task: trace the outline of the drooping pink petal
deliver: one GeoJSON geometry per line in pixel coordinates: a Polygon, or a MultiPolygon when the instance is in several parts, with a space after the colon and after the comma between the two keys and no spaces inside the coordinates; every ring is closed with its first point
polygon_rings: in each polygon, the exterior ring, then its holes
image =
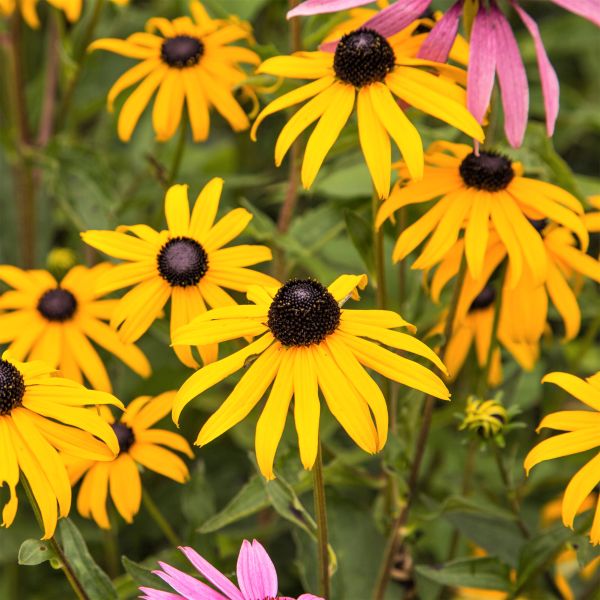
{"type": "Polygon", "coordinates": [[[325,600],[321,597],[318,597],[311,594],[302,594],[299,598],[298,596],[298,600],[325,600]]]}
{"type": "Polygon", "coordinates": [[[467,104],[468,108],[478,122],[482,123],[486,114],[490,101],[494,83],[496,63],[496,40],[494,32],[494,20],[490,13],[481,5],[473,23],[470,42],[469,60],[467,78],[467,104]]]}
{"type": "Polygon", "coordinates": [[[545,108],[546,118],[546,125],[548,136],[553,136],[555,125],[559,110],[559,81],[555,71],[548,57],[536,22],[513,0],[511,0],[511,3],[525,25],[534,40],[545,108]]]}
{"type": "Polygon", "coordinates": [[[230,600],[202,582],[183,572],[163,562],[158,561],[163,571],[158,570],[152,572],[162,579],[177,592],[185,598],[201,598],[204,600],[230,600]]]}
{"type": "Polygon", "coordinates": [[[512,31],[510,24],[494,3],[491,8],[491,14],[495,24],[494,30],[496,39],[496,70],[499,82],[504,113],[504,127],[506,136],[512,147],[519,147],[523,140],[527,124],[529,105],[529,88],[525,69],[516,40],[512,31]]]}
{"type": "Polygon", "coordinates": [[[458,0],[444,15],[435,25],[427,37],[419,50],[418,57],[438,62],[446,62],[456,37],[463,5],[463,0],[458,0]]]}
{"type": "Polygon", "coordinates": [[[178,594],[173,593],[146,587],[140,587],[139,590],[144,593],[144,596],[140,596],[142,600],[180,600],[183,598],[178,594]]]}
{"type": "Polygon", "coordinates": [[[181,547],[179,548],[194,567],[211,583],[223,592],[231,600],[245,600],[239,589],[224,575],[210,563],[194,550],[190,547],[181,547]]]}
{"type": "Polygon", "coordinates": [[[550,0],[565,9],[578,15],[590,21],[600,27],[600,0],[550,0]]]}
{"type": "Polygon", "coordinates": [[[274,598],[277,594],[278,584],[276,571],[272,561],[263,547],[258,541],[254,540],[251,545],[247,540],[244,540],[238,557],[237,568],[237,576],[238,584],[246,600],[253,600],[256,598],[274,598]]]}
{"type": "Polygon", "coordinates": [[[297,16],[303,16],[334,12],[354,8],[371,2],[374,0],[306,0],[287,12],[287,19],[297,16]]]}
{"type": "Polygon", "coordinates": [[[433,0],[398,0],[381,11],[376,15],[365,23],[362,27],[373,29],[385,37],[389,37],[405,28],[421,15],[422,12],[428,8],[433,0]]]}

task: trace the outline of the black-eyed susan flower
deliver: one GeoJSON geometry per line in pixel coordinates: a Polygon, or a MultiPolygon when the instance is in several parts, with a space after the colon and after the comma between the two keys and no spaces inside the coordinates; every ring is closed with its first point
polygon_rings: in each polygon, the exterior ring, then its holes
{"type": "MultiPolygon", "coordinates": [[[[429,236],[429,240],[413,264],[414,269],[429,269],[441,261],[455,243],[464,228],[465,251],[469,271],[475,279],[479,279],[483,270],[486,251],[491,231],[496,231],[509,256],[508,280],[513,288],[527,269],[534,283],[542,284],[548,276],[548,261],[543,242],[531,221],[547,219],[562,225],[577,235],[585,252],[589,236],[580,215],[584,212],[580,202],[568,192],[554,185],[522,176],[522,167],[501,154],[482,150],[477,154],[468,145],[438,142],[431,145],[426,155],[427,167],[422,181],[405,181],[397,185],[387,201],[381,207],[375,224],[379,227],[397,210],[405,206],[436,201],[428,211],[400,234],[393,251],[394,261],[402,260],[429,236]]],[[[400,175],[406,175],[406,168],[402,167],[400,175]]]]}
{"type": "MultiPolygon", "coordinates": [[[[208,183],[199,195],[190,216],[187,185],[174,185],[166,192],[165,209],[168,230],[158,232],[146,225],[121,226],[115,231],[87,231],[81,235],[85,242],[110,256],[126,261],[97,279],[97,293],[106,293],[127,287],[134,286],[118,303],[111,320],[113,326],[118,328],[122,339],[127,343],[132,343],[141,337],[161,314],[166,303],[171,299],[171,332],[206,310],[206,303],[212,308],[235,305],[235,301],[223,288],[243,292],[251,285],[278,285],[278,281],[267,275],[245,267],[271,259],[271,250],[265,246],[243,245],[223,247],[244,231],[253,215],[243,208],[235,208],[215,223],[223,184],[223,180],[216,178],[208,183]]],[[[198,366],[189,347],[174,347],[181,361],[194,369],[198,366]]],[[[211,362],[217,356],[217,343],[198,347],[203,362],[211,362]]]]}
{"type": "Polygon", "coordinates": [[[483,131],[466,108],[466,93],[454,80],[464,82],[464,71],[458,68],[402,55],[402,37],[397,45],[394,36],[387,39],[374,30],[361,28],[343,36],[333,52],[299,52],[289,56],[280,56],[268,59],[259,66],[258,72],[282,77],[315,80],[274,100],[260,114],[252,127],[253,140],[260,124],[267,116],[303,102],[308,101],[288,122],[279,135],[275,149],[275,163],[280,165],[287,151],[299,135],[314,122],[318,121],[307,143],[302,166],[301,176],[304,187],[310,188],[326,156],[353,112],[356,104],[360,145],[379,197],[388,197],[391,178],[391,137],[402,153],[412,177],[419,180],[423,175],[423,150],[420,134],[399,105],[394,96],[418,109],[455,127],[478,140],[483,140],[483,131]],[[439,77],[428,71],[425,67],[445,76],[439,77]]]}
{"type": "Polygon", "coordinates": [[[176,450],[192,458],[193,454],[189,445],[183,437],[168,430],[153,428],[155,424],[171,412],[175,392],[167,392],[155,397],[143,396],[132,401],[117,421],[109,409],[102,410],[102,416],[114,432],[118,441],[118,454],[110,461],[98,461],[91,458],[74,457],[65,452],[62,457],[67,467],[71,484],[75,486],[81,478],[81,484],[77,501],[78,513],[87,518],[93,518],[100,528],[107,529],[111,527],[107,511],[107,498],[109,493],[118,512],[127,523],[131,523],[139,511],[142,495],[142,485],[139,467],[143,467],[180,483],[186,482],[190,476],[187,466],[172,450],[176,450]]]}
{"type": "Polygon", "coordinates": [[[88,406],[111,404],[122,408],[122,404],[110,394],[89,390],[70,380],[54,376],[53,368],[40,361],[18,362],[5,353],[0,360],[0,486],[8,484],[9,498],[2,510],[2,526],[11,526],[16,514],[18,505],[16,489],[21,474],[25,477],[40,510],[45,540],[53,535],[58,518],[68,515],[71,503],[71,489],[66,469],[56,450],[67,451],[79,457],[100,461],[110,461],[118,451],[118,441],[111,427],[94,411],[88,410],[88,406]]]}
{"type": "Polygon", "coordinates": [[[505,408],[499,401],[492,399],[482,400],[471,395],[467,400],[464,417],[459,428],[462,430],[466,429],[474,432],[485,439],[493,438],[499,435],[508,421],[508,414],[505,408]]]}
{"type": "MultiPolygon", "coordinates": [[[[538,430],[545,428],[565,432],[549,438],[536,445],[526,456],[524,464],[527,474],[536,465],[542,462],[591,450],[600,447],[600,372],[584,380],[569,373],[553,372],[543,378],[541,383],[552,383],[562,388],[592,410],[562,411],[549,414],[539,423],[538,430]]],[[[575,518],[580,508],[600,482],[600,451],[575,474],[565,489],[562,505],[562,519],[565,526],[573,528],[575,518]]],[[[600,544],[600,502],[597,506],[590,533],[591,542],[595,545],[600,544]]]]}
{"type": "Polygon", "coordinates": [[[9,352],[17,359],[43,360],[53,368],[58,368],[65,377],[81,383],[84,377],[96,389],[109,392],[113,389],[103,362],[91,342],[96,344],[116,356],[142,377],[148,377],[151,371],[150,365],[142,351],[133,344],[123,342],[106,322],[110,320],[116,307],[116,301],[103,299],[94,287],[98,279],[112,270],[112,265],[104,263],[91,268],[75,266],[58,282],[49,272],[41,270],[25,271],[10,265],[0,265],[0,280],[13,288],[0,296],[0,310],[7,311],[0,315],[0,343],[10,343],[9,352]]]}
{"type": "Polygon", "coordinates": [[[118,136],[123,141],[129,140],[141,115],[153,96],[157,92],[152,111],[152,122],[158,141],[165,141],[172,137],[181,121],[184,105],[186,106],[194,141],[202,141],[208,138],[210,119],[209,114],[211,107],[221,114],[236,132],[249,128],[248,117],[235,98],[234,91],[247,77],[239,63],[256,64],[260,62],[258,56],[248,48],[229,45],[249,36],[248,28],[237,22],[211,19],[202,5],[196,1],[191,1],[190,8],[193,18],[185,16],[170,21],[164,18],[151,18],[146,25],[146,32],[133,33],[125,40],[108,38],[97,40],[90,45],[89,50],[105,50],[142,61],[123,74],[115,83],[108,94],[108,108],[112,112],[114,101],[121,92],[139,83],[136,89],[131,93],[121,109],[118,120],[118,136]]]}
{"type": "Polygon", "coordinates": [[[449,400],[449,392],[440,378],[424,366],[379,346],[376,342],[424,357],[445,372],[443,363],[430,348],[413,336],[392,330],[399,327],[412,327],[395,312],[378,310],[354,310],[341,308],[350,297],[358,299],[357,288],[365,288],[366,276],[343,275],[326,288],[314,279],[293,279],[277,288],[252,287],[247,294],[252,305],[228,307],[209,311],[175,332],[174,344],[210,344],[247,336],[259,336],[256,340],[243,349],[198,371],[185,382],[177,394],[173,409],[173,418],[177,424],[182,410],[193,398],[240,369],[248,367],[231,394],[203,426],[196,441],[197,445],[203,446],[225,432],[247,416],[273,383],[271,391],[257,424],[255,440],[258,465],[266,478],[274,478],[273,461],[284,427],[291,400],[294,395],[294,414],[302,463],[309,470],[314,464],[319,440],[320,389],[331,412],[358,446],[370,453],[378,452],[387,441],[388,415],[384,395],[364,367],[372,369],[388,378],[441,399],[449,400]]]}

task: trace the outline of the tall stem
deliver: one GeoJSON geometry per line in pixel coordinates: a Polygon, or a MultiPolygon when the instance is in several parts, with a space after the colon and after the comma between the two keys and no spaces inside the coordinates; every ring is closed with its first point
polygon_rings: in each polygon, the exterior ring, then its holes
{"type": "Polygon", "coordinates": [[[181,119],[180,128],[176,147],[167,183],[167,187],[171,186],[177,178],[183,157],[185,147],[187,127],[187,117],[184,112],[181,119]]]}
{"type": "MultiPolygon", "coordinates": [[[[384,241],[383,228],[377,229],[374,224],[373,234],[374,248],[374,255],[376,282],[376,300],[378,309],[385,309],[387,302],[387,294],[385,272],[385,262],[384,241]]],[[[375,221],[379,207],[379,198],[375,191],[372,196],[373,224],[375,221]]]]}
{"type": "MultiPolygon", "coordinates": [[[[406,524],[415,498],[418,490],[418,479],[424,456],[435,403],[435,397],[427,396],[424,407],[421,425],[417,438],[414,456],[408,480],[408,494],[405,506],[392,525],[384,552],[384,559],[377,580],[372,600],[383,600],[389,581],[394,559],[400,547],[402,540],[400,534],[406,524]]],[[[466,273],[466,260],[463,254],[445,328],[445,337],[440,354],[443,362],[452,333],[460,296],[466,273]]]]}
{"type": "Polygon", "coordinates": [[[319,588],[321,596],[327,600],[330,596],[330,586],[328,532],[325,489],[323,471],[322,452],[320,442],[315,465],[313,469],[314,483],[314,496],[315,514],[317,525],[318,559],[319,569],[319,588]]]}
{"type": "Polygon", "coordinates": [[[177,547],[182,545],[182,541],[175,532],[160,510],[157,505],[149,494],[146,488],[143,488],[142,498],[142,502],[145,508],[148,513],[165,536],[173,546],[177,547]]]}

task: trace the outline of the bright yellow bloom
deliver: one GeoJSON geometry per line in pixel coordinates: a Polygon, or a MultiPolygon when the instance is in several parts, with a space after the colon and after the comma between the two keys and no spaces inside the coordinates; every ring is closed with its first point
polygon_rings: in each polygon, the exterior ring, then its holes
{"type": "MultiPolygon", "coordinates": [[[[278,285],[277,281],[268,275],[245,268],[271,259],[271,250],[266,246],[245,245],[223,248],[229,242],[242,233],[252,218],[252,213],[242,208],[233,209],[215,223],[224,180],[216,178],[208,183],[199,195],[190,217],[187,185],[174,185],[166,192],[165,209],[168,230],[159,232],[146,225],[121,226],[115,231],[88,231],[82,234],[83,241],[113,257],[127,261],[98,278],[96,293],[106,293],[127,287],[134,286],[119,302],[111,320],[112,326],[119,327],[121,338],[127,343],[132,343],[141,337],[161,314],[166,303],[171,299],[171,332],[205,311],[207,304],[212,308],[236,305],[235,301],[223,288],[243,292],[251,285],[278,285]]],[[[189,347],[174,346],[174,350],[183,363],[193,368],[198,366],[189,347]]],[[[218,347],[215,343],[201,345],[198,349],[204,363],[215,361],[218,347]]]]}
{"type": "Polygon", "coordinates": [[[67,453],[62,454],[73,486],[82,478],[77,503],[78,513],[87,518],[93,518],[100,528],[110,529],[110,520],[107,513],[107,497],[109,492],[116,509],[126,522],[130,524],[139,511],[142,494],[142,486],[139,466],[152,470],[179,483],[185,483],[189,478],[189,471],[184,462],[167,447],[193,458],[193,453],[187,442],[182,436],[167,430],[150,428],[171,411],[175,392],[167,392],[155,397],[143,396],[132,401],[119,420],[115,420],[109,409],[102,411],[102,416],[112,428],[118,441],[119,452],[110,462],[72,456],[67,453]]]}
{"type": "Polygon", "coordinates": [[[41,270],[24,271],[16,267],[5,265],[0,265],[0,280],[13,288],[0,296],[0,310],[8,311],[0,315],[0,343],[10,343],[9,352],[17,359],[41,360],[60,370],[62,375],[82,384],[84,375],[94,389],[109,392],[113,391],[104,363],[89,340],[116,356],[142,377],[148,377],[152,369],[144,354],[133,343],[124,343],[106,323],[113,316],[117,301],[101,299],[102,295],[95,288],[96,281],[113,270],[112,264],[104,263],[89,269],[83,266],[74,266],[59,283],[49,272],[41,270]]]}
{"type": "Polygon", "coordinates": [[[238,63],[257,64],[261,61],[254,52],[246,48],[228,45],[249,36],[248,28],[236,22],[211,19],[202,5],[194,0],[189,6],[193,17],[181,17],[171,21],[164,18],[151,18],[146,25],[146,32],[133,33],[125,40],[108,38],[95,41],[89,47],[89,51],[102,49],[142,61],[119,78],[108,93],[108,108],[112,113],[114,101],[121,92],[141,81],[125,102],[118,118],[118,136],[123,141],[129,140],[141,115],[158,89],[152,112],[152,122],[158,141],[166,141],[174,135],[182,118],[183,105],[186,105],[194,141],[207,140],[209,132],[209,110],[214,107],[229,123],[236,132],[249,128],[249,119],[233,95],[233,91],[245,81],[246,75],[238,63]]]}
{"type": "Polygon", "coordinates": [[[284,77],[314,81],[284,95],[270,103],[259,115],[252,128],[252,137],[256,140],[256,130],[267,116],[308,100],[287,123],[279,135],[275,149],[275,162],[279,166],[288,150],[299,135],[314,122],[318,121],[307,143],[301,173],[302,183],[306,189],[311,186],[325,158],[353,112],[356,99],[359,140],[378,195],[383,198],[388,196],[391,178],[391,137],[401,152],[413,179],[423,178],[424,159],[420,134],[404,113],[394,95],[404,102],[459,129],[471,137],[482,140],[483,134],[481,127],[466,108],[466,93],[455,81],[465,83],[465,73],[462,69],[402,54],[402,36],[385,38],[373,30],[359,29],[342,37],[334,52],[299,52],[289,56],[280,56],[268,59],[259,67],[258,72],[284,77]],[[439,77],[424,68],[433,69],[444,77],[439,77]]]}
{"type": "MultiPolygon", "coordinates": [[[[541,462],[586,451],[600,447],[600,372],[590,377],[583,379],[567,373],[554,372],[547,375],[542,379],[542,383],[554,383],[593,410],[561,411],[547,415],[539,424],[538,429],[547,428],[565,432],[542,441],[531,450],[525,459],[524,466],[528,474],[533,467],[541,462]]],[[[565,526],[573,528],[574,519],[582,505],[600,482],[600,451],[576,473],[566,488],[562,504],[562,519],[565,526]]],[[[600,503],[596,503],[596,510],[590,533],[591,543],[595,545],[600,544],[600,503]]]]}
{"type": "Polygon", "coordinates": [[[371,454],[381,450],[387,439],[388,419],[386,401],[381,391],[364,367],[375,370],[383,376],[441,399],[449,400],[449,392],[440,378],[424,366],[379,346],[375,342],[425,357],[445,373],[445,367],[435,353],[419,340],[393,328],[412,327],[395,312],[380,310],[352,310],[341,308],[350,297],[358,299],[357,289],[366,287],[367,276],[343,275],[326,288],[313,279],[294,279],[279,287],[250,289],[248,295],[251,305],[229,307],[209,311],[175,332],[174,344],[209,344],[250,336],[260,337],[243,349],[198,371],[185,382],[179,391],[173,407],[173,419],[178,423],[182,409],[194,398],[238,370],[248,367],[233,391],[201,429],[195,444],[202,446],[219,436],[245,418],[274,383],[258,422],[255,436],[257,460],[262,473],[269,479],[274,478],[273,461],[284,427],[291,400],[294,395],[294,414],[302,463],[307,470],[314,465],[319,439],[320,389],[331,412],[358,446],[371,454]]]}
{"type": "Polygon", "coordinates": [[[467,429],[475,432],[482,437],[486,439],[496,436],[503,431],[504,426],[508,421],[508,415],[506,410],[501,403],[493,399],[483,400],[478,399],[471,395],[467,400],[465,412],[465,416],[460,426],[461,430],[467,429]]]}
{"type": "Polygon", "coordinates": [[[0,486],[7,484],[10,494],[2,512],[2,526],[9,527],[15,519],[18,503],[16,488],[21,472],[27,481],[41,513],[45,540],[54,534],[58,517],[68,516],[71,503],[71,488],[65,467],[56,450],[67,451],[79,457],[100,461],[110,461],[118,451],[118,441],[111,427],[93,411],[86,409],[91,405],[111,404],[123,408],[119,401],[107,393],[88,390],[75,382],[55,376],[52,368],[41,361],[23,363],[15,360],[6,351],[0,361],[0,486]]]}
{"type": "MultiPolygon", "coordinates": [[[[414,269],[429,269],[441,261],[456,242],[463,229],[469,271],[475,279],[479,279],[483,270],[490,231],[496,231],[502,243],[506,247],[510,261],[508,280],[511,287],[515,287],[527,268],[532,282],[539,285],[549,276],[549,266],[542,239],[530,221],[548,219],[562,225],[578,235],[583,251],[587,249],[589,234],[580,216],[584,212],[580,202],[568,192],[551,184],[521,176],[522,167],[496,152],[481,151],[477,156],[468,145],[438,142],[431,145],[427,153],[425,175],[422,181],[410,181],[396,185],[389,199],[381,206],[376,222],[378,227],[397,210],[405,206],[430,202],[438,198],[430,209],[399,236],[393,252],[394,261],[402,260],[429,236],[429,240],[413,265],[414,269]]],[[[401,175],[406,175],[406,168],[402,168],[401,175]]]]}

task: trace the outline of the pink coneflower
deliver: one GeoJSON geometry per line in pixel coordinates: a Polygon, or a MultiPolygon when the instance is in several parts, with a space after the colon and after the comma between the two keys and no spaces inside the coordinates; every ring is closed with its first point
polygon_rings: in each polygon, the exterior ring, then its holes
{"type": "MultiPolygon", "coordinates": [[[[529,105],[529,89],[525,70],[515,37],[508,21],[494,0],[481,2],[473,21],[470,43],[471,50],[468,71],[467,96],[469,109],[481,124],[487,111],[496,75],[499,83],[505,118],[504,126],[507,139],[513,147],[521,146],[527,124],[529,105]]],[[[559,107],[559,83],[555,72],[546,53],[537,24],[519,5],[517,0],[508,0],[534,40],[545,108],[547,134],[553,135],[559,107]]],[[[466,0],[457,0],[437,23],[420,50],[419,57],[440,62],[446,61],[457,33],[460,19],[466,0]]],[[[431,4],[431,0],[397,0],[366,23],[364,27],[376,30],[385,37],[391,36],[411,23],[431,4]]],[[[373,0],[306,0],[288,13],[288,17],[339,11],[366,4],[373,0]]],[[[555,4],[600,26],[600,0],[549,0],[555,4]]]]}
{"type": "MultiPolygon", "coordinates": [[[[278,595],[278,580],[274,565],[263,546],[256,539],[251,543],[244,539],[237,561],[237,576],[238,588],[229,579],[190,547],[179,547],[191,563],[213,587],[163,562],[159,562],[161,570],[153,571],[173,589],[175,593],[143,587],[139,588],[143,594],[142,598],[147,600],[295,600],[294,598],[278,595]]],[[[311,594],[303,594],[296,600],[325,600],[311,594]]]]}

